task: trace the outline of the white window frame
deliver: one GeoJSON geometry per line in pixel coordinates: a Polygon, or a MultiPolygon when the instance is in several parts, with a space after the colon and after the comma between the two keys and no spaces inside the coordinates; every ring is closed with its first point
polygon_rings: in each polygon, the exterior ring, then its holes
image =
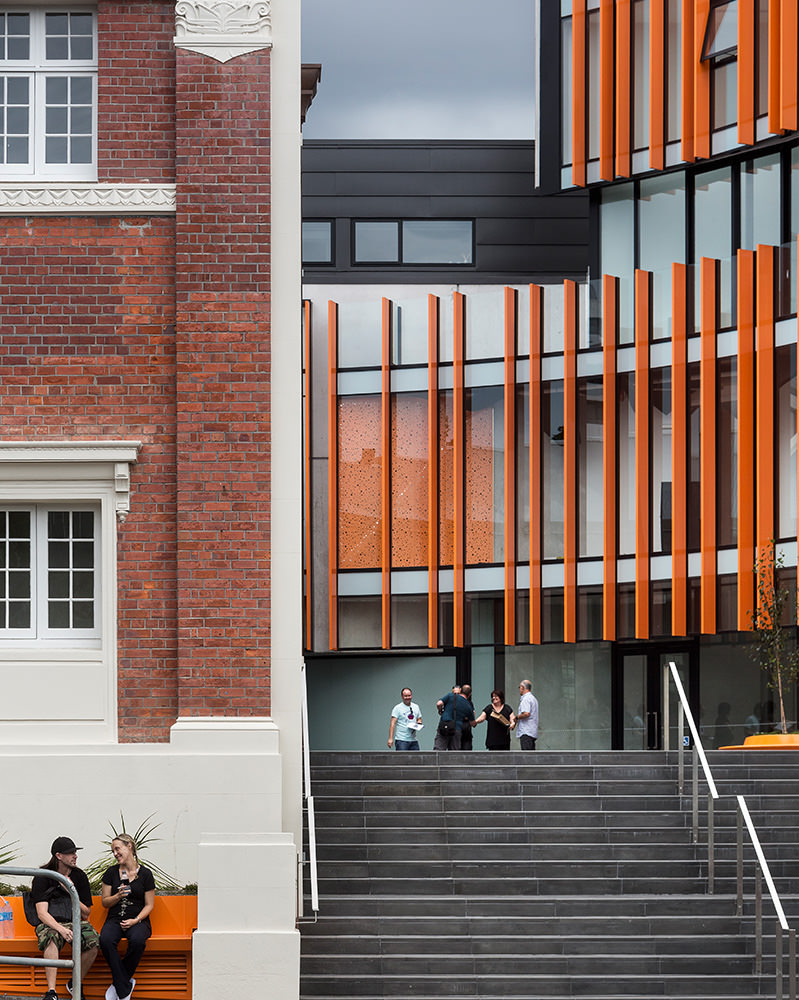
{"type": "Polygon", "coordinates": [[[29,14],[31,27],[30,40],[31,46],[28,60],[0,60],[0,77],[27,77],[30,82],[29,160],[27,164],[12,164],[0,163],[0,182],[39,179],[92,181],[97,179],[98,68],[96,7],[84,5],[66,6],[57,2],[47,6],[17,5],[0,6],[0,14],[29,14]],[[45,162],[45,94],[47,78],[56,76],[76,76],[92,78],[92,113],[91,162],[78,164],[45,162]],[[48,13],[70,14],[74,13],[91,14],[93,18],[93,58],[89,60],[74,60],[58,61],[45,59],[45,18],[48,13]]]}
{"type": "Polygon", "coordinates": [[[0,503],[0,512],[23,511],[31,514],[31,556],[30,563],[31,593],[30,597],[31,621],[29,628],[11,628],[7,622],[0,630],[0,643],[34,640],[40,642],[52,641],[62,645],[66,642],[70,647],[99,645],[91,640],[100,640],[102,615],[101,524],[101,509],[98,503],[85,503],[69,504],[54,502],[33,504],[16,504],[0,503]],[[94,625],[90,628],[52,628],[48,625],[49,615],[49,577],[48,514],[53,511],[85,511],[93,514],[93,534],[91,540],[93,548],[93,586],[92,601],[94,612],[94,625]]]}

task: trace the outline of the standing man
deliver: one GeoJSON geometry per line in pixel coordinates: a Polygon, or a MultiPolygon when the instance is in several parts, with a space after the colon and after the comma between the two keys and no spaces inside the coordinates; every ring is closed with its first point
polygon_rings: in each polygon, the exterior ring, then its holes
{"type": "MultiPolygon", "coordinates": [[[[30,898],[40,922],[35,929],[38,945],[45,959],[57,959],[62,945],[72,941],[71,898],[62,884],[44,876],[34,876],[32,884],[30,898]]],[[[60,836],[52,844],[50,861],[41,867],[66,876],[74,885],[80,899],[81,927],[81,983],[85,983],[85,977],[98,954],[99,936],[88,920],[92,904],[91,890],[87,876],[76,864],[78,848],[70,837],[60,836]]],[[[57,969],[48,965],[45,969],[45,978],[48,989],[41,1000],[59,1000],[55,990],[57,969]]],[[[67,991],[72,994],[72,978],[67,983],[67,991]]],[[[84,995],[79,1000],[87,1000],[84,995]]]]}
{"type": "Polygon", "coordinates": [[[410,727],[412,725],[422,727],[422,718],[419,706],[412,702],[412,690],[406,687],[402,689],[401,695],[402,701],[393,708],[390,719],[390,729],[387,743],[389,750],[394,743],[396,751],[405,751],[420,750],[417,735],[418,730],[410,727]]]}
{"type": "Polygon", "coordinates": [[[539,708],[537,700],[533,695],[531,690],[532,686],[530,680],[524,680],[519,684],[520,704],[516,716],[516,732],[520,739],[520,749],[525,750],[535,750],[538,732],[539,716],[539,708]]]}
{"type": "Polygon", "coordinates": [[[461,735],[465,728],[470,728],[474,718],[474,711],[467,699],[463,697],[460,686],[455,685],[451,692],[437,702],[437,708],[441,717],[434,741],[434,750],[458,750],[462,748],[461,735]]]}
{"type": "MultiPolygon", "coordinates": [[[[473,722],[469,726],[464,726],[461,732],[461,750],[470,751],[473,749],[473,722]]],[[[474,714],[474,704],[472,698],[472,689],[470,684],[463,684],[461,687],[461,693],[471,706],[474,714]]]]}

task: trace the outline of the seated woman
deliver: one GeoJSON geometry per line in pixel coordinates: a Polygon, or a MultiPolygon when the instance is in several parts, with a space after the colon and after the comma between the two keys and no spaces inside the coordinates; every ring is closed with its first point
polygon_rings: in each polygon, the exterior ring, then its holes
{"type": "Polygon", "coordinates": [[[489,751],[510,750],[510,731],[515,727],[516,719],[512,710],[505,702],[504,690],[493,690],[491,694],[491,705],[486,706],[483,711],[473,724],[475,726],[485,721],[488,723],[486,737],[486,747],[489,751]]]}
{"type": "Polygon", "coordinates": [[[146,942],[152,932],[149,915],[154,906],[155,892],[154,878],[151,871],[138,863],[135,843],[129,834],[120,834],[111,841],[111,850],[118,863],[108,868],[103,876],[101,903],[108,911],[100,936],[100,947],[112,974],[113,983],[106,992],[106,1000],[129,1000],[135,985],[134,973],[146,947],[146,942]],[[118,945],[123,937],[127,938],[127,950],[123,959],[119,954],[118,945]]]}

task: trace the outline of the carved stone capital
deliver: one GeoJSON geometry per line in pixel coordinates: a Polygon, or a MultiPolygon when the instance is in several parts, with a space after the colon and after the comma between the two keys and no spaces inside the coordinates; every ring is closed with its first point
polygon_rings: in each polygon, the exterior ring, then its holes
{"type": "Polygon", "coordinates": [[[177,47],[207,55],[221,62],[226,62],[240,55],[272,46],[271,0],[177,0],[175,11],[176,15],[176,31],[174,43],[177,47]]]}

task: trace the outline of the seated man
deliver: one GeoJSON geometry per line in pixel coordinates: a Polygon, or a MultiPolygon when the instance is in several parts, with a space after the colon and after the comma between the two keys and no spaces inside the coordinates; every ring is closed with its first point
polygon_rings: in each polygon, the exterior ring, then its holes
{"type": "Polygon", "coordinates": [[[441,717],[434,741],[434,750],[460,750],[462,733],[466,729],[470,729],[475,717],[473,708],[468,700],[462,695],[460,686],[455,685],[451,692],[437,702],[437,708],[441,717]]]}
{"type": "MultiPolygon", "coordinates": [[[[40,922],[35,929],[39,947],[45,959],[57,959],[63,944],[73,942],[71,900],[68,890],[59,882],[41,875],[34,877],[30,895],[40,922]]],[[[81,921],[81,981],[82,984],[98,953],[99,936],[88,920],[92,902],[91,888],[86,874],[76,866],[78,848],[71,838],[62,836],[56,838],[51,847],[51,859],[41,867],[59,873],[69,878],[77,890],[80,901],[81,921]]],[[[57,969],[49,966],[44,969],[48,989],[41,1000],[59,1000],[55,989],[57,969]]],[[[67,982],[67,990],[72,995],[72,978],[67,982]]],[[[81,988],[81,1000],[87,1000],[81,988]]]]}

